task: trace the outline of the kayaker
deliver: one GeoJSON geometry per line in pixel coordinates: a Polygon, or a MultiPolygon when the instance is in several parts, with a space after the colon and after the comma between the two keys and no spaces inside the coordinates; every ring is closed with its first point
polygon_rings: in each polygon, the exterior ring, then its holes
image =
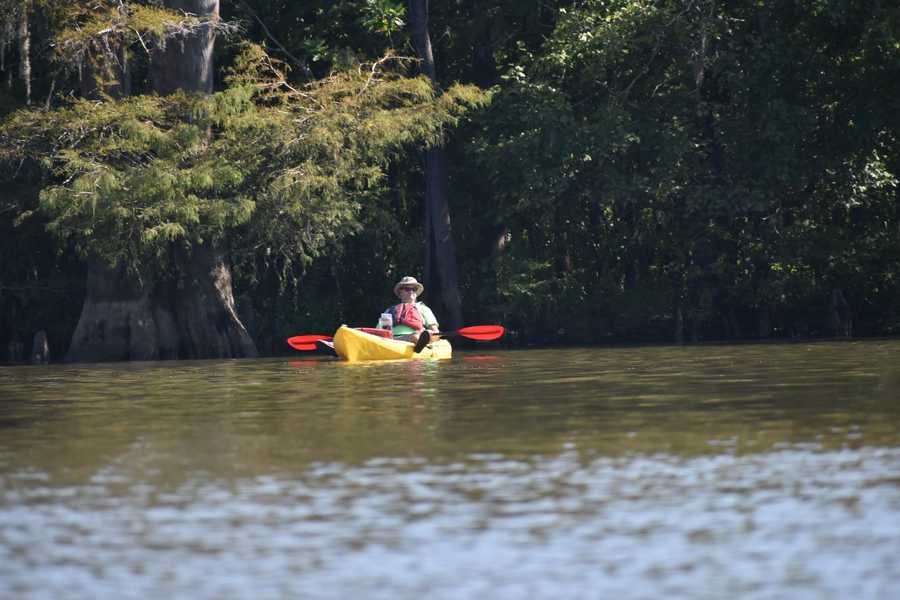
{"type": "Polygon", "coordinates": [[[416,300],[424,291],[424,286],[411,276],[405,276],[395,285],[393,290],[396,296],[400,299],[400,303],[389,308],[382,312],[392,315],[392,331],[394,339],[414,342],[419,349],[421,339],[423,347],[435,338],[440,326],[432,310],[425,304],[416,300]]]}

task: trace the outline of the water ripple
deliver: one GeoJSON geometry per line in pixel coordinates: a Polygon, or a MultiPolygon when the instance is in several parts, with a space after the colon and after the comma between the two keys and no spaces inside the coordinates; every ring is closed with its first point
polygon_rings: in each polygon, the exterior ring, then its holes
{"type": "Polygon", "coordinates": [[[860,450],[820,451],[793,449],[754,455],[593,457],[574,452],[516,460],[483,454],[443,465],[403,459],[374,459],[356,467],[338,463],[317,463],[295,478],[266,476],[237,481],[227,486],[197,479],[161,496],[149,485],[133,485],[125,495],[111,496],[109,487],[118,485],[114,472],[92,486],[48,488],[27,471],[5,478],[0,504],[0,597],[135,598],[182,596],[189,589],[191,598],[290,597],[333,599],[352,597],[383,598],[537,597],[542,598],[656,598],[666,595],[697,598],[745,597],[764,598],[888,598],[900,595],[900,518],[900,449],[869,448],[860,450]]]}

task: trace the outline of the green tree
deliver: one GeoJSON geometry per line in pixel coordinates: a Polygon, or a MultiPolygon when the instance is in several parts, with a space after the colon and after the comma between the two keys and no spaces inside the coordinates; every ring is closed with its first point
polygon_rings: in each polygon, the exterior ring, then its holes
{"type": "MultiPolygon", "coordinates": [[[[287,272],[296,262],[307,263],[329,242],[356,230],[361,197],[384,177],[385,167],[411,145],[438,143],[444,127],[453,123],[469,106],[483,101],[483,95],[471,87],[458,86],[437,97],[428,80],[406,78],[391,71],[399,61],[390,57],[301,86],[290,81],[285,71],[258,46],[248,45],[238,57],[223,90],[213,94],[178,93],[76,101],[53,111],[19,111],[3,127],[3,146],[10,156],[28,156],[41,161],[53,176],[41,193],[41,213],[50,216],[49,228],[84,254],[98,256],[114,274],[93,270],[88,279],[88,296],[106,320],[102,331],[117,342],[96,346],[91,358],[144,358],[236,355],[235,342],[204,338],[203,330],[219,334],[235,321],[226,255],[245,263],[258,260],[287,272]],[[211,303],[230,311],[228,322],[207,308],[211,303]]],[[[215,20],[201,18],[184,26],[201,30],[215,20]]]]}
{"type": "Polygon", "coordinates": [[[842,288],[856,307],[886,302],[897,288],[875,273],[873,241],[893,274],[897,249],[875,232],[895,229],[896,169],[896,119],[891,117],[896,89],[897,11],[878,3],[811,2],[801,7],[779,3],[738,2],[725,5],[697,0],[648,3],[622,0],[614,2],[585,1],[561,8],[555,30],[533,58],[511,66],[471,148],[497,202],[506,253],[492,270],[500,277],[487,301],[542,328],[544,337],[559,329],[551,314],[587,333],[660,337],[659,322],[677,339],[803,329],[802,320],[813,321],[821,334],[833,289],[842,288]],[[881,300],[861,298],[876,289],[881,300]]]}

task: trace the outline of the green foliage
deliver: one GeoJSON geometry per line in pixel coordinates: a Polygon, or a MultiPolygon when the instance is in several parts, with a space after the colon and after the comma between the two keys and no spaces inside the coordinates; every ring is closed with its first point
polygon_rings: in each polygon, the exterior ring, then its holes
{"type": "Polygon", "coordinates": [[[406,9],[403,3],[392,0],[366,0],[363,10],[362,24],[370,31],[387,36],[390,39],[402,31],[405,26],[406,9]]]}
{"type": "Polygon", "coordinates": [[[127,44],[140,41],[147,43],[160,42],[176,30],[191,30],[201,25],[201,19],[152,6],[144,6],[133,2],[126,4],[108,1],[86,3],[76,2],[69,4],[65,15],[67,27],[59,31],[52,43],[56,51],[58,60],[67,61],[81,61],[89,53],[110,45],[110,39],[127,44]]]}
{"type": "Polygon", "coordinates": [[[324,77],[335,71],[343,70],[355,63],[385,55],[389,50],[403,47],[404,2],[397,0],[309,0],[302,2],[290,0],[249,0],[245,2],[222,3],[222,18],[242,20],[248,38],[258,40],[267,39],[271,48],[279,47],[278,57],[290,60],[294,68],[299,67],[306,76],[324,77]]]}
{"type": "MultiPolygon", "coordinates": [[[[158,0],[41,0],[25,4],[33,14],[31,18],[39,23],[35,32],[47,37],[31,47],[38,49],[38,56],[32,57],[42,64],[36,84],[49,85],[50,101],[58,83],[79,88],[82,93],[90,89],[93,95],[120,94],[125,73],[143,69],[149,55],[154,48],[164,47],[168,41],[189,35],[201,28],[212,27],[221,34],[235,31],[235,24],[217,19],[203,19],[180,11],[164,9],[158,0]]],[[[2,17],[6,19],[11,16],[8,10],[2,17]]]]}
{"type": "Polygon", "coordinates": [[[390,71],[391,57],[341,73],[301,88],[290,86],[277,64],[257,46],[247,45],[229,76],[230,87],[207,98],[193,95],[139,96],[99,101],[77,100],[57,110],[22,110],[11,116],[0,130],[0,144],[7,159],[30,157],[44,164],[50,177],[40,196],[40,211],[49,218],[48,229],[83,255],[96,254],[112,264],[123,264],[147,274],[149,264],[163,268],[172,249],[208,243],[230,244],[244,261],[261,255],[288,274],[295,263],[305,265],[328,243],[358,229],[360,198],[383,179],[385,166],[412,145],[438,143],[444,127],[451,125],[471,106],[484,101],[484,96],[468,86],[457,86],[438,96],[426,79],[404,77],[390,71]]]}
{"type": "Polygon", "coordinates": [[[818,2],[812,15],[779,5],[738,2],[726,6],[704,1],[637,2],[588,0],[560,10],[556,29],[532,60],[513,65],[469,148],[497,203],[486,217],[509,228],[508,252],[519,275],[505,276],[508,267],[497,264],[498,303],[514,313],[535,300],[535,289],[573,319],[587,318],[596,306],[582,298],[618,298],[603,307],[623,320],[630,308],[615,304],[635,294],[663,298],[668,307],[661,316],[674,329],[677,309],[698,329],[717,327],[723,313],[801,307],[827,314],[824,305],[834,286],[849,290],[857,305],[889,304],[898,287],[881,285],[876,254],[893,274],[898,260],[896,197],[897,157],[896,119],[890,116],[897,94],[896,27],[898,15],[873,1],[850,10],[841,2],[818,2]],[[580,275],[585,294],[574,295],[557,282],[580,275]],[[864,89],[878,90],[877,102],[853,96],[864,89]]]}

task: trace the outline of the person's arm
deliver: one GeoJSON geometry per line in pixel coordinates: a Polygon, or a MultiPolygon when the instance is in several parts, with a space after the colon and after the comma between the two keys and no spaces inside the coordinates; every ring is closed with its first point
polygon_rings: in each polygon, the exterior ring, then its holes
{"type": "Polygon", "coordinates": [[[432,332],[439,332],[439,324],[432,310],[426,305],[422,304],[420,307],[420,313],[422,314],[424,323],[423,324],[425,328],[432,332]]]}

